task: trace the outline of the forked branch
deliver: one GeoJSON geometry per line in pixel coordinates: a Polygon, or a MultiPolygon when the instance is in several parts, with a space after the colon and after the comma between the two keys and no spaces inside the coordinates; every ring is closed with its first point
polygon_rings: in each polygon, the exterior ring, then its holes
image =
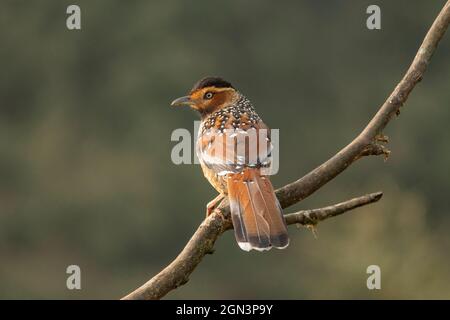
{"type": "MultiPolygon", "coordinates": [[[[306,198],[342,172],[355,161],[365,156],[374,155],[380,155],[389,156],[389,150],[382,144],[388,142],[382,132],[394,115],[398,115],[409,95],[415,86],[422,78],[434,53],[450,22],[450,0],[444,6],[426,35],[414,59],[406,73],[385,102],[363,130],[353,141],[324,163],[301,178],[277,190],[276,194],[283,208],[288,207],[306,198]]],[[[160,299],[172,290],[187,282],[190,275],[206,254],[211,253],[215,242],[221,234],[232,227],[230,219],[228,202],[226,198],[213,213],[206,219],[202,223],[177,258],[159,273],[139,288],[127,295],[124,299],[160,299]]],[[[381,193],[361,197],[333,206],[286,215],[287,223],[314,224],[326,218],[345,212],[358,206],[374,202],[381,198],[381,193]]]]}

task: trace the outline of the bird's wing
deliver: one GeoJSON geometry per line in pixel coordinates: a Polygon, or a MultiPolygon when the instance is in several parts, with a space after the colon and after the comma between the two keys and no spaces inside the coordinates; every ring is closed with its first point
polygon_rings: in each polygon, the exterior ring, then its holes
{"type": "Polygon", "coordinates": [[[215,172],[219,175],[225,175],[229,173],[237,173],[241,172],[246,168],[258,168],[270,166],[272,147],[270,136],[270,131],[263,122],[259,122],[252,126],[248,125],[230,129],[225,129],[222,131],[212,128],[208,129],[200,134],[197,140],[197,155],[200,161],[207,167],[215,172]]]}

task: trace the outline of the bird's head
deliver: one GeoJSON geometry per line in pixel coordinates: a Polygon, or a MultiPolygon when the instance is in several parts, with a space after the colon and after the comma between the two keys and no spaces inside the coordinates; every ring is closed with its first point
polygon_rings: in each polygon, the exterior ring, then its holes
{"type": "Polygon", "coordinates": [[[239,94],[230,83],[218,77],[206,77],[197,82],[187,96],[184,96],[174,100],[171,104],[173,106],[182,106],[187,105],[200,113],[204,117],[227,106],[236,101],[239,94]]]}

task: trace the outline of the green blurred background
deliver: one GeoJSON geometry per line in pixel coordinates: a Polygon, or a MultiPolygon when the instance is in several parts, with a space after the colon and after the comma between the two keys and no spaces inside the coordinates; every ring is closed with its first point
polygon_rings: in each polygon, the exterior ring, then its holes
{"type": "MultiPolygon", "coordinates": [[[[194,111],[170,109],[169,101],[187,92],[196,80],[207,75],[221,75],[251,99],[268,126],[280,129],[281,169],[272,181],[277,188],[298,178],[328,158],[357,135],[406,71],[423,37],[445,1],[246,1],[75,1],[82,9],[82,31],[69,31],[66,27],[66,8],[72,1],[50,1],[0,0],[0,298],[114,299],[121,297],[158,272],[177,255],[204,217],[205,205],[216,193],[203,177],[197,165],[174,165],[171,161],[171,132],[178,127],[193,131],[194,111]],[[66,289],[66,266],[74,264],[82,267],[82,291],[66,289]],[[382,29],[373,31],[366,29],[366,7],[377,3],[382,9],[382,29]]],[[[392,121],[385,132],[390,138],[391,158],[385,163],[377,156],[360,161],[311,197],[286,211],[322,206],[381,189],[385,194],[380,202],[319,225],[317,241],[308,229],[290,227],[291,243],[288,249],[264,254],[239,250],[230,231],[218,240],[215,254],[206,257],[191,277],[188,284],[169,294],[166,298],[296,298],[450,298],[449,167],[450,36],[445,35],[424,78],[411,95],[400,117],[392,121]],[[382,290],[368,291],[366,268],[373,263],[382,267],[382,290]]]]}

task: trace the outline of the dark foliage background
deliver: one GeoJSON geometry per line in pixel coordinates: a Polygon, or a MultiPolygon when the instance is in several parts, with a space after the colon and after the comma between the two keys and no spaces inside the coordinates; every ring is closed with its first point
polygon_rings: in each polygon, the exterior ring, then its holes
{"type": "MultiPolygon", "coordinates": [[[[346,144],[362,129],[404,73],[430,25],[445,1],[375,1],[382,9],[382,30],[372,32],[365,27],[366,9],[372,1],[198,1],[76,1],[82,10],[82,31],[68,31],[65,25],[67,1],[0,1],[0,298],[118,298],[142,283],[174,258],[203,219],[205,205],[216,193],[201,175],[198,165],[175,166],[170,159],[172,130],[179,128],[193,129],[194,112],[169,108],[170,100],[184,94],[199,77],[218,74],[229,80],[252,100],[262,117],[273,128],[280,128],[281,170],[272,180],[277,187],[300,177],[346,144]],[[66,266],[76,264],[82,268],[82,291],[69,291],[66,287],[66,266]]],[[[449,176],[450,150],[449,66],[450,35],[446,34],[422,83],[416,88],[398,120],[393,121],[387,130],[392,154],[387,163],[376,157],[360,161],[316,194],[288,211],[326,205],[368,192],[383,190],[386,194],[381,202],[319,225],[317,241],[307,229],[290,228],[292,242],[288,250],[246,254],[236,246],[231,232],[218,240],[216,254],[207,257],[192,276],[190,283],[167,296],[174,298],[450,298],[449,176]],[[366,268],[375,263],[382,269],[382,290],[374,292],[366,289],[366,268]]]]}

